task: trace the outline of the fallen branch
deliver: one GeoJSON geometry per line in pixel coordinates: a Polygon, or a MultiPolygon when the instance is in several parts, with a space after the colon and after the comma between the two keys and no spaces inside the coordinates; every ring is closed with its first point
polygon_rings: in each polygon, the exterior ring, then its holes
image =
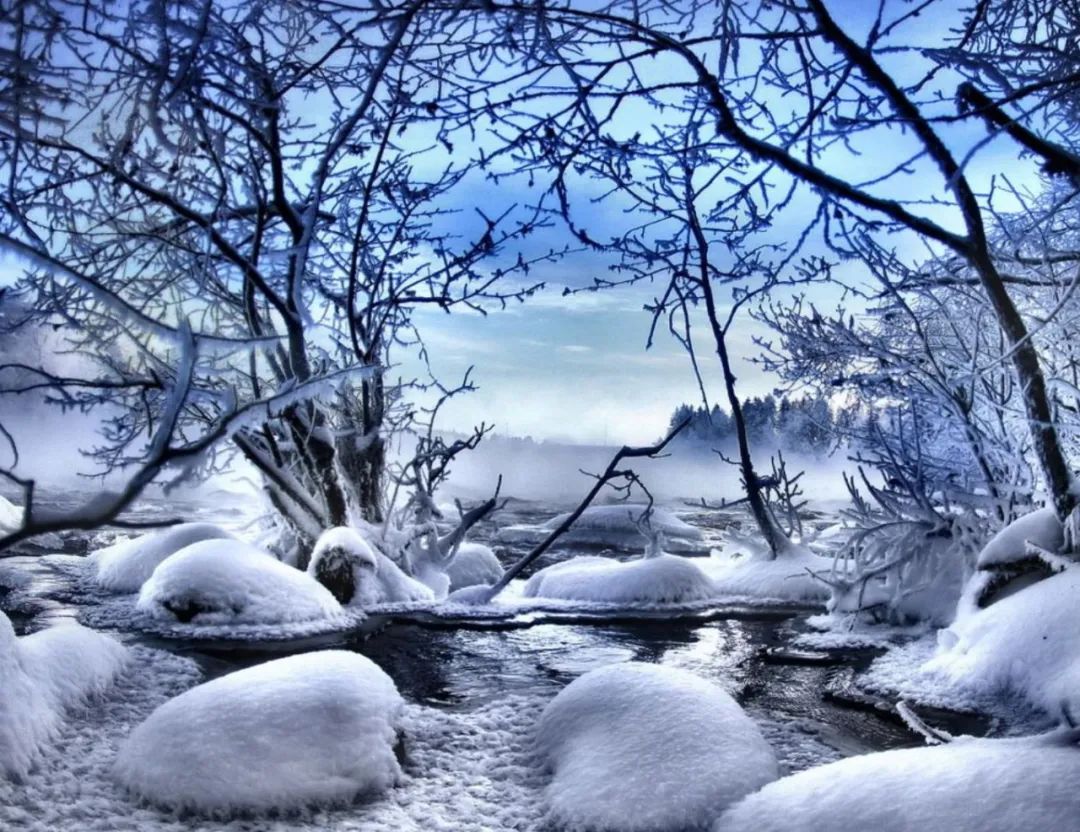
{"type": "Polygon", "coordinates": [[[671,430],[662,441],[652,446],[642,447],[634,447],[624,446],[615,454],[602,474],[596,476],[596,482],[576,508],[539,544],[510,567],[498,582],[489,588],[485,597],[478,599],[480,603],[490,602],[522,571],[551,547],[558,538],[568,531],[589,506],[604,486],[613,480],[621,478],[627,481],[626,486],[638,481],[636,473],[631,469],[618,469],[619,465],[623,460],[633,458],[656,458],[673,439],[680,432],[690,423],[688,418],[671,430]]]}

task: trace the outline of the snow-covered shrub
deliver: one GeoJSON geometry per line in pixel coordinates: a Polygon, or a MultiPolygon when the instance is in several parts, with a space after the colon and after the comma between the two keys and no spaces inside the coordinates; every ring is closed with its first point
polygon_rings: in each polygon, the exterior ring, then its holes
{"type": "Polygon", "coordinates": [[[993,695],[1008,692],[1020,693],[1033,703],[1053,714],[1080,715],[1080,603],[1080,566],[1071,568],[1012,594],[984,609],[971,610],[938,634],[939,653],[919,671],[938,677],[947,683],[980,695],[993,695]]]}
{"type": "Polygon", "coordinates": [[[159,619],[200,624],[271,624],[312,620],[341,615],[341,606],[325,588],[307,574],[280,562],[261,550],[237,540],[208,540],[188,546],[163,561],[143,585],[136,608],[159,619]]]}
{"type": "Polygon", "coordinates": [[[91,554],[88,559],[94,568],[94,581],[104,589],[115,592],[137,592],[161,562],[173,554],[190,545],[207,540],[232,540],[234,535],[217,526],[209,523],[198,522],[180,524],[158,531],[121,541],[91,554]]]}
{"type": "Polygon", "coordinates": [[[824,577],[832,591],[829,606],[831,612],[855,614],[870,621],[904,624],[923,621],[942,626],[952,620],[965,583],[974,566],[975,556],[986,534],[987,518],[970,507],[953,504],[943,497],[936,502],[923,492],[929,485],[903,467],[895,467],[886,485],[874,487],[864,475],[863,484],[870,498],[863,497],[853,478],[844,477],[853,501],[851,507],[842,513],[853,531],[836,556],[833,568],[824,577]]]}
{"type": "Polygon", "coordinates": [[[481,543],[463,542],[458,548],[447,568],[451,592],[465,587],[494,584],[504,575],[504,568],[491,548],[481,543]]]}
{"type": "Polygon", "coordinates": [[[715,594],[712,581],[690,560],[669,553],[625,562],[603,557],[581,556],[548,567],[535,573],[524,586],[524,596],[631,605],[640,604],[684,603],[709,599],[715,594]]]}
{"type": "MultiPolygon", "coordinates": [[[[648,527],[664,536],[666,550],[675,553],[699,553],[707,550],[701,530],[681,520],[669,511],[640,504],[616,504],[588,507],[560,539],[560,543],[614,548],[626,551],[637,551],[641,546],[643,539],[642,519],[648,511],[648,527]]],[[[568,514],[561,514],[538,526],[522,525],[509,526],[499,531],[498,538],[507,542],[539,542],[566,520],[568,514]]]]}
{"type": "Polygon", "coordinates": [[[786,777],[770,784],[733,806],[716,822],[712,832],[915,832],[1015,832],[1019,830],[1074,830],[1080,817],[1080,794],[1074,784],[1080,773],[1080,755],[1075,735],[1065,733],[1040,737],[982,740],[962,738],[943,746],[896,750],[848,758],[786,777]]]}
{"type": "Polygon", "coordinates": [[[0,775],[23,776],[32,766],[42,745],[49,741],[61,724],[65,710],[106,689],[120,671],[127,658],[127,650],[113,639],[75,624],[57,626],[23,637],[17,637],[7,616],[0,612],[0,775]]]}
{"type": "Polygon", "coordinates": [[[772,749],[740,706],[720,687],[687,671],[643,663],[624,663],[589,671],[566,687],[548,704],[537,725],[537,748],[553,774],[546,792],[553,821],[568,828],[622,832],[700,829],[719,815],[727,806],[778,777],[778,765],[772,749]]]}
{"type": "Polygon", "coordinates": [[[391,678],[364,656],[344,651],[324,651],[287,657],[235,672],[198,686],[163,704],[135,729],[121,748],[114,768],[118,780],[131,792],[157,804],[214,813],[242,810],[260,811],[349,801],[359,796],[379,794],[392,786],[401,775],[394,748],[402,700],[391,678]]]}
{"type": "Polygon", "coordinates": [[[363,608],[385,603],[411,602],[432,600],[435,596],[428,587],[408,575],[389,558],[370,545],[359,530],[347,527],[336,527],[325,532],[320,536],[312,552],[307,572],[329,590],[342,604],[363,608]]]}

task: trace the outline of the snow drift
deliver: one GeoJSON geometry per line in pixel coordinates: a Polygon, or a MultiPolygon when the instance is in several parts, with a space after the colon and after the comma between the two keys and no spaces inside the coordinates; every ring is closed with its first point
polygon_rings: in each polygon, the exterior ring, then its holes
{"type": "Polygon", "coordinates": [[[1075,746],[1076,736],[1062,734],[1019,739],[976,740],[966,737],[943,746],[896,750],[849,758],[778,780],[741,801],[718,820],[712,832],[832,832],[839,829],[879,832],[1015,832],[1019,830],[1075,830],[1080,812],[1080,793],[1075,788],[1076,777],[1080,777],[1080,750],[1075,746]]]}
{"type": "MultiPolygon", "coordinates": [[[[638,503],[588,507],[560,539],[560,543],[614,548],[626,551],[638,551],[645,539],[638,524],[647,507],[638,503]]],[[[701,530],[684,522],[668,511],[654,507],[650,519],[651,530],[662,534],[666,551],[677,553],[705,553],[708,549],[701,530]]],[[[532,543],[540,541],[567,519],[568,514],[561,514],[538,526],[524,525],[509,526],[500,530],[497,537],[501,541],[532,543]]]]}
{"type": "Polygon", "coordinates": [[[320,536],[313,549],[307,572],[322,585],[328,587],[335,598],[343,604],[363,609],[382,604],[433,600],[434,594],[428,587],[406,574],[396,563],[373,547],[358,530],[343,526],[329,529],[320,536]]]}
{"type": "Polygon", "coordinates": [[[220,539],[230,540],[234,538],[230,533],[213,524],[200,522],[180,524],[155,532],[119,542],[93,553],[89,558],[95,571],[95,582],[104,589],[114,592],[137,592],[151,575],[157,566],[170,556],[188,546],[201,541],[220,539]]]}
{"type": "Polygon", "coordinates": [[[602,557],[581,556],[548,567],[536,573],[526,582],[523,593],[527,597],[541,597],[628,605],[641,604],[672,604],[706,600],[714,595],[713,585],[707,576],[690,560],[670,554],[662,554],[624,562],[602,557]]]}
{"type": "Polygon", "coordinates": [[[1080,716],[1080,604],[1080,567],[1071,567],[982,609],[961,616],[948,628],[938,632],[938,654],[920,669],[919,674],[980,696],[1018,692],[1035,705],[1055,715],[1063,711],[1080,716]]]}
{"type": "Polygon", "coordinates": [[[391,678],[367,658],[347,651],[325,651],[287,657],[238,671],[196,687],[161,705],[133,732],[121,748],[113,771],[120,782],[132,793],[160,805],[218,814],[237,810],[264,811],[346,801],[383,792],[395,783],[401,774],[394,750],[396,731],[403,703],[391,678]]]}
{"type": "Polygon", "coordinates": [[[340,615],[343,609],[325,588],[307,574],[278,561],[261,550],[237,540],[207,540],[184,548],[161,563],[142,587],[136,608],[158,619],[203,625],[236,624],[270,624],[305,621],[340,615]]]}
{"type": "Polygon", "coordinates": [[[772,750],[756,726],[729,695],[714,684],[686,671],[643,663],[625,663],[592,670],[571,683],[550,702],[538,722],[536,747],[554,774],[546,792],[552,820],[569,828],[629,832],[702,828],[730,804],[778,777],[778,765],[772,750]]]}
{"type": "Polygon", "coordinates": [[[832,559],[818,556],[802,546],[793,546],[790,550],[775,558],[756,552],[739,556],[731,556],[725,552],[714,552],[712,556],[702,562],[701,566],[713,580],[716,594],[720,596],[804,603],[823,603],[830,597],[830,589],[824,582],[813,577],[813,573],[829,574],[833,564],[832,559]]]}
{"type": "Polygon", "coordinates": [[[24,776],[37,758],[41,746],[50,739],[61,725],[65,710],[104,690],[119,673],[127,658],[127,650],[115,640],[75,624],[57,626],[23,637],[17,637],[7,616],[0,612],[0,774],[24,776]]]}

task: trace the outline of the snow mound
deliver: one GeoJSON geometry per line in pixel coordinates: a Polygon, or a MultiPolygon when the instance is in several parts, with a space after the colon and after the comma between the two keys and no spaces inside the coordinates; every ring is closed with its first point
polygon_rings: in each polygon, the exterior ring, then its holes
{"type": "Polygon", "coordinates": [[[42,746],[52,738],[61,725],[66,710],[105,690],[120,671],[126,660],[127,650],[115,640],[75,624],[58,626],[23,637],[17,637],[7,616],[0,612],[0,773],[20,777],[26,774],[37,759],[42,746]]]}
{"type": "MultiPolygon", "coordinates": [[[[614,548],[626,551],[639,551],[645,539],[637,524],[647,507],[639,503],[588,507],[560,539],[560,543],[614,548]]],[[[666,550],[678,553],[700,553],[707,550],[701,530],[683,521],[668,511],[654,507],[650,520],[652,530],[662,533],[666,550]]],[[[501,529],[497,537],[501,541],[526,543],[539,542],[566,520],[569,514],[563,513],[538,526],[516,525],[501,529]]]]}
{"type": "Polygon", "coordinates": [[[779,776],[776,757],[757,727],[728,694],[714,684],[687,671],[631,661],[590,671],[570,684],[552,700],[539,719],[536,747],[554,774],[546,792],[552,821],[572,829],[628,831],[697,829],[712,821],[729,805],[779,776]]]}
{"type": "Polygon", "coordinates": [[[333,617],[342,614],[341,606],[325,588],[307,574],[280,562],[253,546],[234,540],[207,540],[184,548],[161,563],[142,587],[136,606],[138,610],[158,619],[203,625],[285,623],[333,617]]]}
{"type": "Polygon", "coordinates": [[[964,738],[943,746],[897,750],[852,757],[784,778],[749,796],[725,813],[715,825],[712,832],[832,832],[839,829],[881,832],[1015,832],[1022,829],[1055,830],[1075,829],[1080,812],[1080,794],[1073,785],[1080,774],[1080,749],[1054,736],[1033,738],[981,740],[964,738]]]}
{"type": "Polygon", "coordinates": [[[1070,714],[1080,714],[1080,609],[1076,600],[1080,595],[1080,567],[1073,567],[1028,587],[989,606],[958,618],[954,624],[938,633],[938,652],[919,672],[977,695],[1018,693],[1036,706],[1056,715],[1064,709],[1070,714]]]}
{"type": "Polygon", "coordinates": [[[1064,541],[1063,527],[1054,510],[1050,507],[1031,512],[1019,518],[1002,529],[988,542],[978,555],[977,566],[981,569],[987,569],[1026,559],[1026,543],[1030,542],[1054,554],[1061,549],[1064,541]]]}
{"type": "Polygon", "coordinates": [[[330,591],[342,604],[363,609],[389,603],[416,602],[434,600],[434,593],[429,588],[407,574],[388,557],[375,549],[358,530],[347,527],[335,527],[323,533],[314,546],[307,572],[330,591]]]}
{"type": "Polygon", "coordinates": [[[22,525],[23,517],[23,509],[15,505],[4,497],[0,495],[0,532],[8,532],[16,530],[22,525]]]}
{"type": "Polygon", "coordinates": [[[200,522],[180,524],[155,532],[119,542],[93,553],[89,558],[95,569],[95,582],[104,589],[115,592],[137,592],[151,575],[157,566],[171,555],[188,546],[201,541],[219,539],[234,539],[230,533],[213,524],[200,522]]]}
{"type": "Polygon", "coordinates": [[[490,547],[479,543],[463,542],[459,547],[447,569],[451,592],[467,587],[482,585],[489,586],[495,584],[504,575],[504,568],[490,547]]]}
{"type": "Polygon", "coordinates": [[[775,558],[757,555],[730,556],[723,552],[714,552],[712,556],[702,562],[702,568],[713,580],[718,596],[801,603],[824,603],[830,597],[830,589],[825,583],[813,577],[811,573],[829,574],[833,564],[832,558],[819,557],[804,547],[793,546],[789,551],[775,558]]]}
{"type": "Polygon", "coordinates": [[[715,596],[714,588],[708,577],[690,560],[669,554],[623,562],[603,557],[581,556],[548,567],[536,573],[526,582],[523,593],[526,597],[538,597],[620,604],[675,604],[705,600],[715,596]]]}
{"type": "Polygon", "coordinates": [[[217,814],[237,810],[261,811],[340,802],[383,792],[396,783],[401,774],[393,748],[403,702],[392,680],[377,665],[361,655],[345,651],[323,651],[278,659],[201,684],[160,706],[135,730],[121,748],[113,772],[130,792],[157,804],[217,814]]]}

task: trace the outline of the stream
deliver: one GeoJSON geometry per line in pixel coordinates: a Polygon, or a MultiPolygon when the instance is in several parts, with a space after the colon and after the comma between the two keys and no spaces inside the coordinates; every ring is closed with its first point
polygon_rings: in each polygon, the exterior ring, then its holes
{"type": "MultiPolygon", "coordinates": [[[[791,638],[806,628],[807,611],[794,608],[722,608],[709,614],[683,618],[645,617],[597,618],[561,613],[505,622],[442,621],[414,616],[376,618],[367,622],[363,632],[292,641],[251,644],[168,640],[133,632],[118,633],[125,642],[161,648],[195,659],[208,679],[285,654],[336,646],[365,654],[388,672],[408,700],[441,709],[470,711],[515,695],[548,700],[582,672],[611,663],[633,660],[684,668],[720,683],[759,721],[786,726],[814,740],[788,763],[798,769],[842,756],[921,744],[886,704],[861,695],[851,684],[854,674],[865,667],[877,653],[866,649],[817,654],[786,651],[791,638]]],[[[11,607],[0,594],[0,603],[19,632],[30,632],[65,618],[78,618],[80,599],[72,595],[69,576],[34,556],[10,558],[5,563],[29,576],[32,583],[18,595],[35,599],[28,608],[11,607]]],[[[145,518],[180,509],[191,519],[214,520],[237,527],[236,509],[144,501],[140,514],[145,518]]],[[[512,501],[498,518],[499,524],[537,522],[561,510],[559,505],[512,501]]],[[[935,712],[923,714],[928,722],[951,731],[986,733],[989,721],[970,715],[935,712]]],[[[704,529],[707,539],[715,539],[734,515],[675,507],[684,518],[704,529]]],[[[494,542],[496,523],[486,522],[475,528],[472,539],[493,544],[504,564],[512,563],[528,547],[494,542]]],[[[536,568],[584,551],[555,547],[536,568]]],[[[64,548],[70,552],[86,549],[85,538],[67,537],[64,548]]]]}

